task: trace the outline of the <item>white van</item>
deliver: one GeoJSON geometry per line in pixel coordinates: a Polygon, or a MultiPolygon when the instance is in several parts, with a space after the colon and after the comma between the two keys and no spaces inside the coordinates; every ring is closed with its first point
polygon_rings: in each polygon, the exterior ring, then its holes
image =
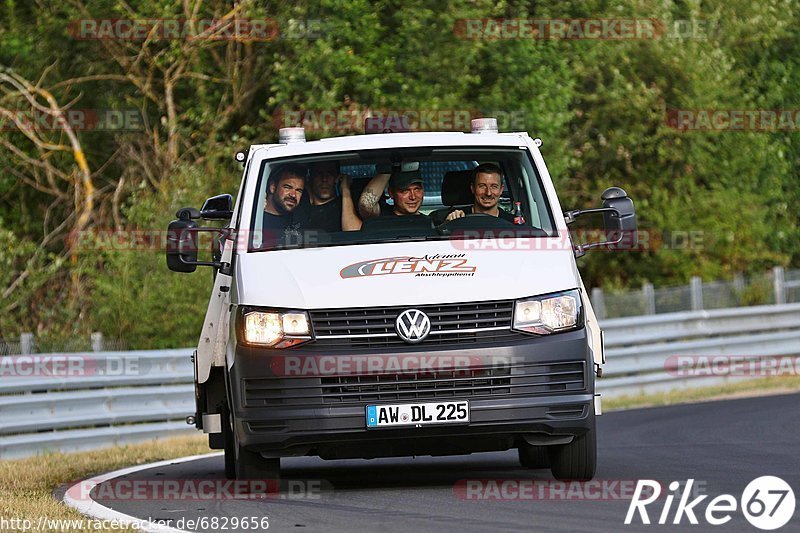
{"type": "MultiPolygon", "coordinates": [[[[197,414],[187,420],[209,434],[210,448],[225,449],[226,475],[242,479],[278,479],[281,457],[314,455],[327,459],[453,454],[518,449],[521,465],[530,468],[549,468],[557,479],[591,479],[596,469],[596,416],[602,413],[594,384],[604,362],[602,335],[575,262],[590,247],[636,242],[634,205],[622,189],[611,187],[603,193],[601,209],[563,212],[537,140],[524,133],[498,133],[494,119],[480,119],[473,122],[473,133],[386,133],[340,137],[306,142],[301,128],[282,129],[280,144],[255,145],[236,159],[244,163],[243,180],[234,206],[230,194],[209,198],[201,210],[184,207],[170,225],[167,264],[174,271],[191,272],[199,265],[212,266],[217,274],[195,358],[197,414]],[[315,169],[322,162],[351,177],[351,204],[357,206],[367,183],[378,174],[411,172],[423,191],[416,213],[402,215],[395,191],[378,199],[382,215],[364,220],[359,231],[322,230],[305,227],[301,215],[313,175],[306,173],[290,193],[297,201],[284,227],[277,230],[265,210],[279,169],[315,169]],[[566,226],[584,213],[601,213],[608,234],[603,242],[575,245],[566,226]],[[483,213],[473,191],[477,167],[499,169],[500,187],[484,198],[499,216],[483,213]],[[218,231],[212,261],[198,261],[197,234],[203,231],[218,231]],[[197,218],[226,221],[226,228],[198,228],[197,218]],[[456,209],[467,215],[447,220],[456,209]]],[[[335,202],[344,202],[338,189],[335,202]]]]}

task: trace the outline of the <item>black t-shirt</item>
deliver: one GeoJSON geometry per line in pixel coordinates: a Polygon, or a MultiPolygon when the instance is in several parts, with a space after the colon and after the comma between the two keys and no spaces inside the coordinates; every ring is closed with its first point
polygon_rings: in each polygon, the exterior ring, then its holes
{"type": "Polygon", "coordinates": [[[388,204],[384,202],[380,202],[379,204],[380,210],[380,216],[390,216],[395,214],[394,211],[393,206],[388,204]]]}
{"type": "Polygon", "coordinates": [[[307,209],[307,219],[303,225],[305,229],[331,233],[334,232],[342,231],[342,197],[337,197],[321,205],[310,205],[307,209]]]}
{"type": "Polygon", "coordinates": [[[291,213],[280,215],[274,215],[264,210],[263,217],[263,229],[269,231],[277,231],[279,232],[283,230],[293,222],[293,218],[291,213]]]}
{"type": "MultiPolygon", "coordinates": [[[[498,207],[498,217],[510,222],[513,223],[515,218],[513,214],[503,210],[502,208],[498,207]]],[[[473,214],[473,206],[468,206],[463,209],[465,215],[473,214]]]]}
{"type": "Polygon", "coordinates": [[[263,211],[263,236],[262,241],[264,247],[273,247],[277,245],[283,245],[292,243],[296,243],[303,225],[301,220],[294,211],[290,213],[282,215],[276,215],[263,211]]]}

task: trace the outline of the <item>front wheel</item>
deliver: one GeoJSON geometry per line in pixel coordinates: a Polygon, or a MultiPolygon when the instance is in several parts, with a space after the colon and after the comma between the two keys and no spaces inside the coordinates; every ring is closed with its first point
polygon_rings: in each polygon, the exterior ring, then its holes
{"type": "Polygon", "coordinates": [[[559,480],[576,480],[583,481],[592,479],[596,473],[597,455],[596,430],[594,418],[595,414],[591,413],[592,419],[591,428],[584,434],[574,438],[569,444],[549,446],[549,458],[551,471],[554,477],[559,480]]]}
{"type": "Polygon", "coordinates": [[[264,458],[258,453],[250,450],[246,448],[240,443],[235,431],[233,431],[233,445],[235,478],[241,480],[257,480],[265,482],[269,491],[277,491],[280,483],[280,458],[264,458]]]}
{"type": "Polygon", "coordinates": [[[550,467],[547,447],[543,446],[531,445],[523,442],[518,449],[519,462],[523,467],[531,469],[541,469],[550,467]]]}
{"type": "Polygon", "coordinates": [[[235,442],[233,432],[232,419],[227,408],[224,408],[222,414],[222,430],[224,442],[224,453],[225,475],[227,479],[236,479],[235,454],[235,442]]]}

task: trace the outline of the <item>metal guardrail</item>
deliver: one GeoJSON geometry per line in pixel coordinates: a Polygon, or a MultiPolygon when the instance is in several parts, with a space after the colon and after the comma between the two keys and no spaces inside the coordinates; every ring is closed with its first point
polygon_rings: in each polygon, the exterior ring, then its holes
{"type": "MultiPolygon", "coordinates": [[[[0,459],[19,458],[49,451],[75,451],[194,433],[194,428],[186,425],[183,419],[194,412],[193,373],[190,355],[193,349],[88,353],[82,354],[44,354],[0,358],[0,459]]],[[[606,320],[602,322],[605,335],[607,361],[604,377],[598,381],[598,390],[606,397],[656,392],[740,380],[748,377],[715,374],[696,376],[683,375],[675,365],[676,356],[742,356],[743,360],[765,362],[772,358],[800,354],[800,304],[779,305],[687,312],[606,320]]]]}
{"type": "Polygon", "coordinates": [[[18,458],[51,451],[75,451],[194,433],[194,428],[185,424],[185,417],[194,412],[193,368],[190,358],[193,348],[169,350],[25,355],[0,357],[0,459],[18,458]]]}
{"type": "Polygon", "coordinates": [[[800,355],[800,303],[686,312],[604,320],[601,324],[604,331],[607,362],[604,369],[604,377],[597,382],[598,391],[606,398],[628,395],[649,394],[684,388],[701,387],[750,379],[758,376],[759,371],[768,376],[771,365],[779,365],[775,358],[800,355]],[[729,364],[755,364],[753,375],[720,372],[712,368],[713,356],[723,356],[729,364]],[[680,358],[700,358],[706,368],[695,366],[693,371],[686,371],[679,366],[680,358]]]}

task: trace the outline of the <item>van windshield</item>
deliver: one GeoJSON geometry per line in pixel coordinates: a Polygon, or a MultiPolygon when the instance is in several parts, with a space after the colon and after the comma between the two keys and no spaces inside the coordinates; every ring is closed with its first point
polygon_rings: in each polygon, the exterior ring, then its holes
{"type": "Polygon", "coordinates": [[[554,222],[540,178],[527,151],[522,149],[415,148],[322,154],[266,161],[260,168],[249,241],[251,251],[403,241],[476,238],[502,231],[504,236],[545,237],[555,235],[554,222]]]}

